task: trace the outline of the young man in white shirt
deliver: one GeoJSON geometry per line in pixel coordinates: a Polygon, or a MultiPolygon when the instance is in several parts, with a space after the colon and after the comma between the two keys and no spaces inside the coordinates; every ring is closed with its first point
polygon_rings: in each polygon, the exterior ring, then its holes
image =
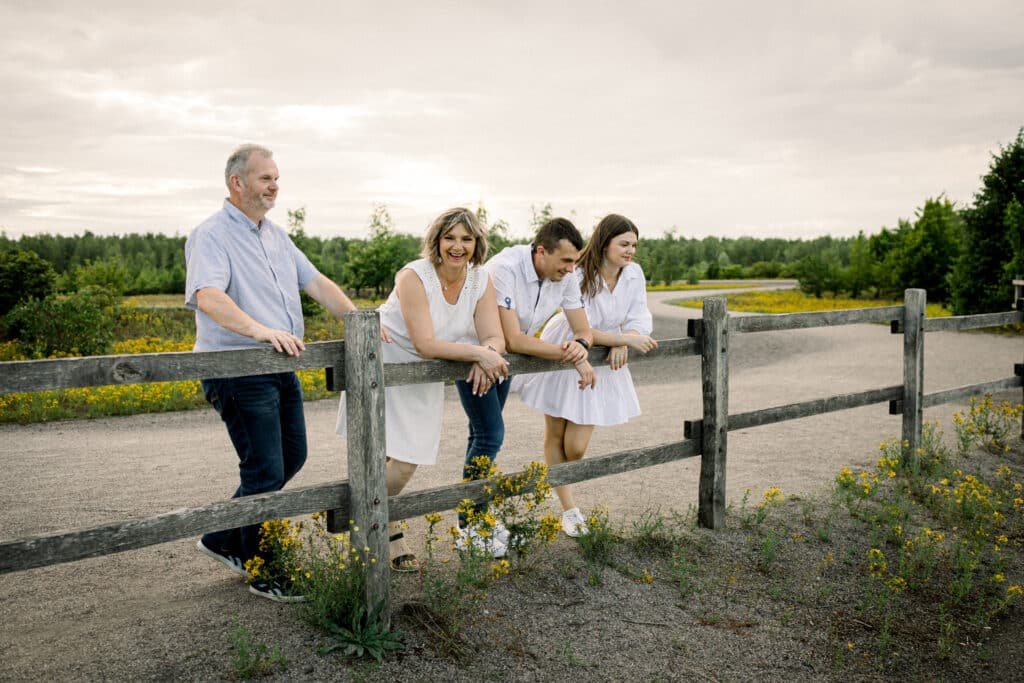
{"type": "MultiPolygon", "coordinates": [[[[582,391],[595,385],[594,370],[587,360],[592,338],[577,278],[571,277],[584,240],[571,221],[563,218],[554,218],[541,227],[532,244],[507,247],[483,266],[490,273],[496,292],[500,319],[508,351],[572,364],[580,375],[579,386],[582,391]],[[573,340],[558,344],[542,341],[535,336],[544,324],[559,308],[563,310],[574,334],[573,340]]],[[[480,395],[474,395],[470,386],[464,381],[457,381],[456,386],[469,421],[469,435],[463,476],[472,480],[479,472],[472,462],[481,455],[494,461],[503,442],[504,428],[502,413],[511,382],[499,383],[480,395]]],[[[509,533],[499,524],[492,538],[482,542],[473,536],[473,529],[463,529],[462,542],[480,542],[498,558],[505,554],[509,533]]]]}

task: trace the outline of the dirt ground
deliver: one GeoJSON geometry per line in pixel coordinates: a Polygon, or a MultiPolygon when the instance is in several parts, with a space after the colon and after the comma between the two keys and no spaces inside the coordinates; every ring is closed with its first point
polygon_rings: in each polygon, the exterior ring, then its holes
{"type": "MultiPolygon", "coordinates": [[[[476,679],[481,672],[462,672],[437,659],[408,655],[382,671],[363,674],[313,656],[315,636],[287,613],[290,608],[251,596],[237,578],[195,551],[193,538],[144,549],[4,576],[0,591],[0,680],[216,680],[229,673],[226,636],[235,620],[252,626],[260,640],[281,645],[292,662],[280,680],[358,679],[361,675],[407,680],[476,679]]],[[[0,470],[0,536],[8,539],[147,516],[224,499],[236,487],[237,467],[228,436],[212,409],[187,412],[0,428],[3,466],[0,470]]],[[[546,595],[498,599],[504,612],[522,611],[539,636],[571,628],[580,651],[594,651],[601,665],[575,674],[538,666],[537,659],[504,652],[497,666],[514,680],[559,680],[563,675],[599,680],[818,678],[820,672],[786,666],[780,658],[789,646],[768,628],[742,636],[743,657],[722,669],[722,651],[736,649],[737,641],[721,628],[694,640],[671,661],[634,626],[628,651],[612,648],[604,622],[622,607],[611,584],[587,620],[573,621],[570,608],[542,610],[546,595]]],[[[731,338],[730,413],[902,383],[902,338],[881,324],[740,335],[731,338]]],[[[900,419],[878,405],[730,433],[727,478],[728,497],[736,503],[748,487],[758,493],[775,484],[788,494],[814,495],[826,489],[840,467],[873,464],[881,441],[899,433],[900,419]]],[[[633,366],[644,415],[621,428],[596,429],[589,453],[595,455],[681,439],[684,420],[701,416],[699,358],[679,362],[649,362],[633,366]]],[[[625,518],[654,507],[684,510],[696,502],[698,462],[694,459],[578,484],[576,498],[584,509],[607,505],[613,518],[625,518]]],[[[1024,349],[1019,337],[943,332],[926,335],[926,392],[1010,376],[1024,349]]],[[[345,444],[334,433],[336,400],[307,403],[310,458],[293,485],[308,485],[345,478],[345,444]]],[[[454,483],[460,475],[466,423],[453,390],[448,391],[439,465],[418,471],[409,490],[454,483]]],[[[541,458],[542,418],[512,396],[506,409],[507,437],[498,464],[507,472],[541,458]]],[[[685,320],[700,313],[663,304],[679,293],[650,294],[658,339],[685,336],[685,320]]],[[[926,419],[942,421],[950,431],[954,404],[926,410],[926,419]]],[[[412,520],[413,547],[422,540],[423,520],[412,520]]],[[[1003,396],[1020,401],[1019,389],[1003,396]]]]}

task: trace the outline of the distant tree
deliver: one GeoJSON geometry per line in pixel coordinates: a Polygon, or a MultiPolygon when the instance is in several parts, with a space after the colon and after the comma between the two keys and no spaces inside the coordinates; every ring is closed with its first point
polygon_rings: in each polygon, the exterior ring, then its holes
{"type": "Polygon", "coordinates": [[[480,202],[476,210],[476,215],[482,224],[487,227],[488,232],[489,254],[489,258],[514,242],[509,235],[509,225],[505,220],[499,219],[490,224],[489,219],[488,212],[483,203],[480,202]]]}
{"type": "Polygon", "coordinates": [[[531,239],[542,226],[554,217],[553,209],[551,203],[545,203],[538,212],[535,206],[531,205],[531,216],[529,224],[531,239]]]}
{"type": "Polygon", "coordinates": [[[875,262],[871,252],[869,241],[864,235],[863,231],[859,231],[857,236],[850,244],[850,262],[845,272],[845,286],[852,298],[858,298],[875,284],[875,262]]]}
{"type": "Polygon", "coordinates": [[[1006,265],[1004,269],[1006,277],[1011,280],[1024,278],[1024,205],[1015,198],[1009,202],[1005,215],[1005,221],[1007,232],[1007,238],[1010,244],[1013,257],[1006,265]]]}
{"type": "Polygon", "coordinates": [[[369,224],[370,239],[352,243],[349,248],[344,271],[344,278],[347,285],[355,289],[358,293],[365,288],[372,288],[378,298],[393,287],[395,275],[399,269],[416,257],[418,241],[410,236],[398,235],[393,232],[393,222],[385,206],[379,205],[374,207],[369,224]]]}
{"type": "Polygon", "coordinates": [[[53,291],[56,283],[57,276],[53,268],[33,251],[16,250],[0,252],[0,316],[4,315],[20,302],[30,298],[42,299],[53,291]]]}
{"type": "Polygon", "coordinates": [[[842,268],[833,249],[829,249],[818,253],[809,254],[801,259],[796,265],[795,269],[801,291],[821,299],[825,292],[831,292],[835,296],[844,288],[842,268]]]}
{"type": "Polygon", "coordinates": [[[1014,141],[994,155],[987,174],[982,178],[982,187],[975,196],[973,205],[964,212],[964,236],[963,251],[957,261],[950,280],[952,309],[958,314],[966,314],[1006,310],[1011,303],[1012,293],[1007,263],[1014,258],[1012,226],[1019,220],[1014,205],[1024,204],[1024,128],[1021,128],[1014,141]]]}
{"type": "Polygon", "coordinates": [[[106,289],[116,296],[122,296],[126,291],[133,281],[132,275],[123,260],[119,258],[110,258],[94,262],[89,261],[75,269],[74,277],[75,289],[79,290],[88,287],[101,287],[106,289]]]}
{"type": "Polygon", "coordinates": [[[962,238],[962,221],[952,202],[941,196],[927,201],[918,211],[916,220],[912,228],[903,234],[897,250],[900,256],[895,269],[899,278],[900,289],[919,288],[927,290],[929,301],[947,301],[949,297],[948,278],[960,253],[962,238]]]}

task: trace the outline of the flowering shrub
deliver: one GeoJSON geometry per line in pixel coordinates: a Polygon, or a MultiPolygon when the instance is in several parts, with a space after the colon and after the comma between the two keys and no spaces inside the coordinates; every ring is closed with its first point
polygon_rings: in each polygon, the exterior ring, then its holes
{"type": "Polygon", "coordinates": [[[998,404],[994,403],[992,395],[988,392],[981,399],[971,398],[967,412],[958,411],[953,417],[957,438],[957,442],[960,455],[967,455],[976,445],[980,445],[991,453],[1003,453],[1011,450],[1007,440],[1008,435],[1016,429],[1024,412],[1024,404],[1013,404],[1006,400],[998,404]]]}

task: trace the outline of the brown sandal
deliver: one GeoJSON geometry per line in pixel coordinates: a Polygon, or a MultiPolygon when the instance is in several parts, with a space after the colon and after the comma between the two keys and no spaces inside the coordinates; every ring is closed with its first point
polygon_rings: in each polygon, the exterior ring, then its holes
{"type": "MultiPolygon", "coordinates": [[[[390,562],[392,571],[407,573],[415,572],[419,571],[419,565],[417,559],[414,554],[405,549],[405,545],[403,542],[399,549],[399,554],[392,556],[390,562]]],[[[401,531],[390,536],[389,541],[392,547],[389,548],[389,552],[394,551],[393,544],[404,540],[404,535],[401,531]]]]}

